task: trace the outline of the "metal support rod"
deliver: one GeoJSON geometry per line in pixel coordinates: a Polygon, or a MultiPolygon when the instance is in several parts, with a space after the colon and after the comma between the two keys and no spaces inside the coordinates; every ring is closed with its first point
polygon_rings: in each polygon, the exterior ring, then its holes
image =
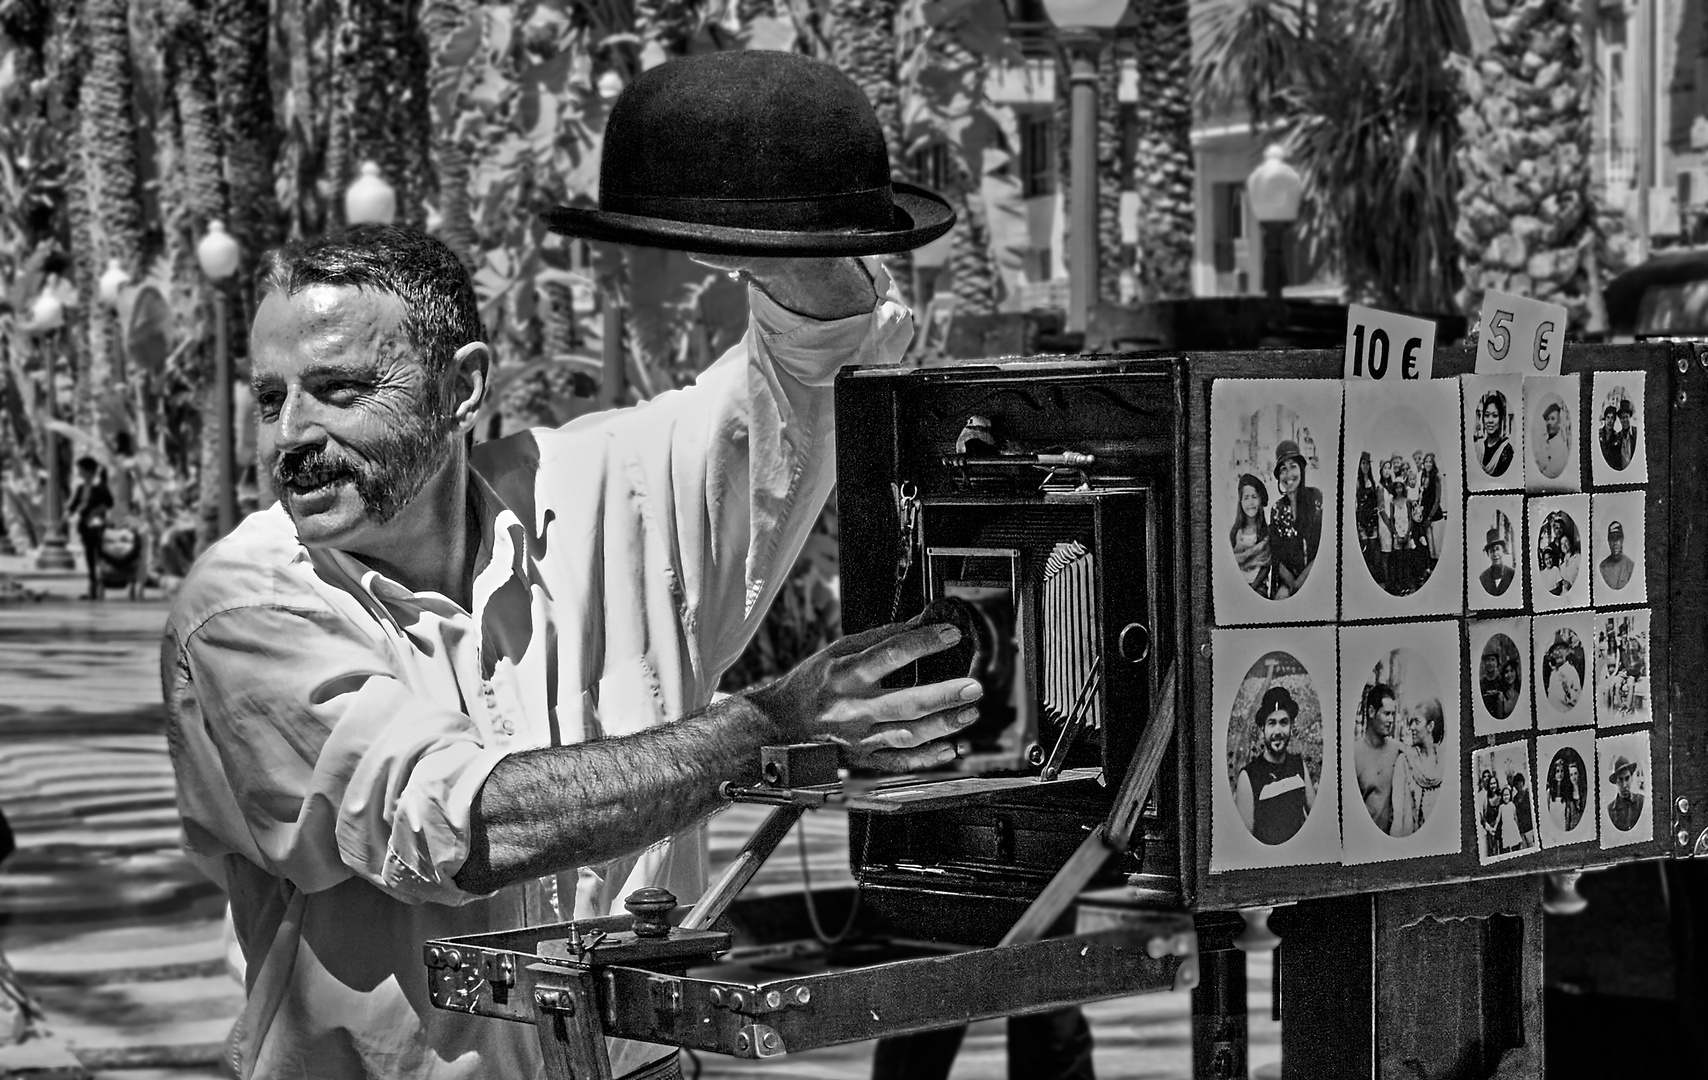
{"type": "Polygon", "coordinates": [[[1199,957],[1201,981],[1191,990],[1193,1080],[1244,1080],[1248,1075],[1248,1024],[1246,955],[1238,950],[1203,951],[1199,957]]]}
{"type": "Polygon", "coordinates": [[[215,311],[216,337],[215,369],[216,449],[218,480],[218,527],[220,536],[228,535],[237,524],[235,461],[233,424],[234,400],[233,374],[230,353],[227,309],[228,297],[223,286],[216,283],[213,292],[215,311]]]}
{"type": "Polygon", "coordinates": [[[1071,217],[1069,233],[1069,308],[1065,328],[1068,333],[1084,333],[1098,290],[1098,194],[1096,148],[1097,112],[1097,55],[1102,39],[1096,31],[1073,28],[1060,30],[1057,37],[1069,53],[1071,77],[1071,217]]]}
{"type": "Polygon", "coordinates": [[[743,849],[682,921],[681,928],[687,930],[707,929],[720,917],[800,819],[805,808],[797,805],[786,805],[775,808],[749,839],[743,849]]]}
{"type": "Polygon", "coordinates": [[[1262,277],[1265,296],[1272,300],[1282,300],[1284,287],[1289,283],[1285,254],[1285,239],[1288,222],[1261,222],[1260,226],[1262,234],[1262,277]]]}

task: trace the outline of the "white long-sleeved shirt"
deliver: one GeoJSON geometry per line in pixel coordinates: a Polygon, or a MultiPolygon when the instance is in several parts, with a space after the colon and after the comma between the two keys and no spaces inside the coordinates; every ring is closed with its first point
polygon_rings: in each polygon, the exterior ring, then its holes
{"type": "MultiPolygon", "coordinates": [[[[834,480],[832,381],[842,365],[897,363],[912,333],[911,317],[875,259],[867,262],[884,297],[871,314],[831,321],[806,320],[751,289],[748,335],[690,386],[645,403],[478,446],[470,467],[482,509],[472,612],[436,592],[415,593],[340,551],[304,547],[281,506],[252,515],[197,562],[178,595],[162,643],[162,683],[187,851],[228,892],[247,967],[248,1000],[230,1047],[240,1077],[435,1079],[540,1076],[539,1038],[533,1026],[436,1009],[429,1003],[424,941],[610,913],[633,888],[661,884],[687,903],[705,888],[703,825],[616,862],[472,896],[453,881],[467,856],[471,802],[497,761],[514,752],[635,732],[700,710],[751,636],[799,551],[834,480]]],[[[612,1041],[615,1075],[661,1056],[660,1046],[612,1041]]]]}

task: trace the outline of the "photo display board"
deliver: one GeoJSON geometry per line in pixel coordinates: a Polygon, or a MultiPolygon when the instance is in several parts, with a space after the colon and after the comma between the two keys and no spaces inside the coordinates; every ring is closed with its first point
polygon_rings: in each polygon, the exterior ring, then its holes
{"type": "Polygon", "coordinates": [[[1193,801],[1198,819],[1183,853],[1196,867],[1193,908],[1231,908],[1689,853],[1697,831],[1708,845],[1708,807],[1678,811],[1672,783],[1698,783],[1704,774],[1702,712],[1692,707],[1680,772],[1669,693],[1675,604],[1701,611],[1698,585],[1674,593],[1681,552],[1673,552],[1674,410],[1672,345],[1568,346],[1558,375],[1473,375],[1470,347],[1438,351],[1431,379],[1397,383],[1341,379],[1338,353],[1209,354],[1188,358],[1188,483],[1194,552],[1193,801]]]}

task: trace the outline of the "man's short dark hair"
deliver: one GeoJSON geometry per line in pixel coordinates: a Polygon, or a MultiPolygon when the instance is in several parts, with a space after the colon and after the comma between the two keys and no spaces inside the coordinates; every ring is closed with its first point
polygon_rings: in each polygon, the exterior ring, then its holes
{"type": "Polygon", "coordinates": [[[1371,685],[1365,692],[1363,704],[1367,714],[1372,714],[1379,711],[1384,701],[1396,699],[1396,695],[1392,688],[1384,683],[1378,682],[1371,685]]]}
{"type": "Polygon", "coordinates": [[[430,376],[439,381],[448,372],[458,349],[472,341],[484,340],[477,297],[466,269],[445,244],[417,230],[388,225],[364,224],[312,240],[296,241],[268,254],[260,280],[258,300],[278,290],[288,297],[315,285],[367,288],[397,296],[405,305],[402,327],[410,344],[417,350],[430,376]]]}
{"type": "Polygon", "coordinates": [[[1557,402],[1553,402],[1544,407],[1542,415],[1546,418],[1549,413],[1558,413],[1562,412],[1562,406],[1557,402]]]}

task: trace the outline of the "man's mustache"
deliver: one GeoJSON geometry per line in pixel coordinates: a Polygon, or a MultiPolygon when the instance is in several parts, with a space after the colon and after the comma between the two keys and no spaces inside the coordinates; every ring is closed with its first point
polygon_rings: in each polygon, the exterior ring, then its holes
{"type": "Polygon", "coordinates": [[[275,490],[293,485],[312,486],[318,483],[352,481],[359,478],[359,470],[349,461],[341,456],[327,453],[324,449],[317,448],[312,450],[283,454],[275,461],[271,473],[275,490]]]}

